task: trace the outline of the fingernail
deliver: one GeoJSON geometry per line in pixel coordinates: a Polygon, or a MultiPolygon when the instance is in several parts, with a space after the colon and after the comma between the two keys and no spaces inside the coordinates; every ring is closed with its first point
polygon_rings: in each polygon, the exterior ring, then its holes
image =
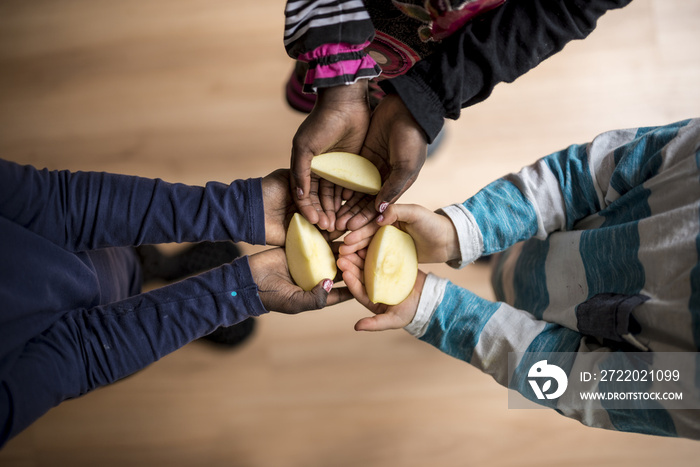
{"type": "Polygon", "coordinates": [[[384,216],[380,214],[377,218],[376,221],[378,223],[380,223],[384,221],[384,216]]]}
{"type": "Polygon", "coordinates": [[[322,286],[327,293],[331,293],[330,292],[333,286],[333,282],[329,279],[325,279],[327,280],[324,280],[322,286]]]}
{"type": "Polygon", "coordinates": [[[379,212],[382,213],[386,210],[389,205],[390,204],[386,202],[382,202],[379,206],[379,212]]]}
{"type": "Polygon", "coordinates": [[[301,187],[297,187],[296,192],[297,196],[299,199],[303,198],[303,191],[301,187]]]}

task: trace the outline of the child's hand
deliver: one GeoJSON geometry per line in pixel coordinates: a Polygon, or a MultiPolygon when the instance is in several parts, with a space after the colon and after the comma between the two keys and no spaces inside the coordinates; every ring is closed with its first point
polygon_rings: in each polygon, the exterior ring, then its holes
{"type": "Polygon", "coordinates": [[[349,255],[367,247],[372,237],[382,225],[394,225],[409,234],[415,242],[419,263],[440,263],[460,258],[459,242],[456,229],[448,217],[438,214],[418,205],[403,205],[399,204],[389,206],[384,213],[377,218],[377,222],[368,224],[361,228],[348,234],[344,239],[344,245],[340,246],[339,251],[341,255],[349,255]]]}
{"type": "Polygon", "coordinates": [[[402,302],[397,305],[391,306],[380,304],[376,304],[370,301],[363,283],[365,249],[339,258],[337,264],[342,273],[342,277],[348,289],[359,303],[376,315],[361,319],[355,324],[355,331],[379,331],[391,329],[400,329],[411,323],[416,313],[426,274],[419,270],[415,285],[410,295],[402,302]]]}
{"type": "Polygon", "coordinates": [[[283,248],[272,248],[253,255],[248,258],[252,276],[259,290],[260,299],[267,310],[288,314],[296,314],[304,311],[320,309],[348,300],[353,297],[346,287],[333,287],[333,278],[325,279],[310,291],[306,291],[295,285],[289,273],[285,252],[283,248]]]}
{"type": "Polygon", "coordinates": [[[262,187],[265,222],[266,245],[284,246],[285,243],[287,226],[291,217],[296,210],[289,190],[290,182],[290,172],[286,169],[279,169],[262,178],[262,187]]]}
{"type": "Polygon", "coordinates": [[[394,94],[384,96],[373,112],[362,148],[359,154],[371,161],[379,170],[382,176],[383,184],[378,194],[372,198],[357,192],[338,212],[336,224],[339,230],[356,230],[370,222],[390,204],[394,203],[416,180],[427,156],[427,137],[399,96],[394,94]]]}
{"type": "Polygon", "coordinates": [[[300,126],[293,140],[291,159],[291,187],[296,205],[304,217],[313,224],[324,230],[332,231],[336,230],[336,213],[341,207],[343,190],[347,200],[352,192],[337,187],[332,183],[311,174],[310,170],[311,160],[314,156],[331,151],[343,151],[358,154],[361,148],[370,123],[370,111],[368,97],[367,80],[363,79],[353,84],[345,86],[337,86],[320,90],[315,107],[300,126]]]}

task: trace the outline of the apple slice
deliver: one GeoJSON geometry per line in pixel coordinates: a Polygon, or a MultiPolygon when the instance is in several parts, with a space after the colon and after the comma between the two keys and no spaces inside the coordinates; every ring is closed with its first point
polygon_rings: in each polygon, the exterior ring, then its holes
{"type": "Polygon", "coordinates": [[[295,283],[304,290],[309,291],[324,279],[334,279],[336,275],[336,260],[329,244],[318,229],[310,223],[299,213],[295,213],[288,227],[285,244],[285,250],[290,274],[295,283]]]}
{"type": "Polygon", "coordinates": [[[376,166],[366,158],[355,154],[344,152],[330,152],[313,157],[311,164],[311,171],[323,178],[335,184],[355,191],[374,195],[378,193],[381,187],[381,176],[376,166]]]}
{"type": "Polygon", "coordinates": [[[380,228],[370,241],[365,260],[364,272],[365,286],[370,300],[375,303],[383,303],[389,305],[395,305],[401,302],[410,295],[417,277],[418,265],[415,244],[410,235],[391,225],[387,225],[380,228]]]}

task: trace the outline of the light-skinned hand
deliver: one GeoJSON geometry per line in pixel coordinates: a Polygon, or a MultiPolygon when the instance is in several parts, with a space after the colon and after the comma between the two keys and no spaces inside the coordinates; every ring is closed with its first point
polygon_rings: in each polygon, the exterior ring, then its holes
{"type": "Polygon", "coordinates": [[[274,248],[249,256],[249,263],[253,278],[258,287],[261,300],[267,310],[288,314],[296,314],[304,311],[319,309],[351,299],[352,295],[346,287],[333,287],[333,278],[324,279],[310,291],[306,291],[295,285],[289,273],[285,252],[282,248],[274,248]]]}
{"type": "Polygon", "coordinates": [[[357,230],[375,218],[394,202],[415,182],[427,156],[427,139],[424,132],[403,102],[397,95],[389,94],[382,99],[372,114],[367,134],[359,154],[365,157],[376,165],[382,176],[383,184],[378,194],[373,197],[356,192],[337,212],[335,227],[339,230],[357,230]]]}
{"type": "Polygon", "coordinates": [[[400,329],[411,323],[416,313],[422,289],[427,275],[419,270],[413,290],[409,296],[399,304],[391,306],[383,304],[376,304],[370,301],[364,285],[364,260],[367,250],[361,250],[349,255],[343,255],[338,259],[337,264],[342,273],[342,277],[348,288],[356,300],[372,312],[375,316],[363,318],[356,323],[354,328],[358,331],[379,331],[393,329],[400,329]]]}
{"type": "MultiPolygon", "coordinates": [[[[332,231],[336,230],[336,213],[341,206],[343,190],[332,183],[313,175],[310,170],[311,160],[314,156],[331,151],[341,151],[359,154],[369,126],[371,113],[369,105],[367,80],[362,79],[351,85],[331,87],[319,90],[316,103],[312,111],[300,126],[293,139],[291,158],[291,166],[292,176],[290,185],[298,210],[308,221],[324,230],[332,231]]],[[[345,189],[346,199],[351,194],[345,189]]]]}
{"type": "Polygon", "coordinates": [[[372,237],[381,226],[388,225],[393,225],[406,232],[413,238],[416,246],[418,261],[422,263],[441,263],[460,258],[459,242],[456,229],[449,218],[418,205],[395,204],[389,206],[384,213],[377,218],[376,222],[372,222],[349,234],[344,237],[344,245],[340,246],[339,251],[340,255],[349,255],[365,248],[369,245],[372,237]]]}

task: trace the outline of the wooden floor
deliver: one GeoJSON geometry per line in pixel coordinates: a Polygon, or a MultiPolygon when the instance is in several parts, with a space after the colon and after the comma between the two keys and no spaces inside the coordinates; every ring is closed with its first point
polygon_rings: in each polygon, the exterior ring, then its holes
{"type": "MultiPolygon", "coordinates": [[[[480,372],[399,331],[376,334],[354,333],[352,324],[366,313],[354,302],[294,317],[272,314],[259,318],[255,337],[242,348],[223,352],[196,341],[130,378],[54,409],[0,451],[1,466],[301,466],[549,466],[698,465],[700,443],[591,429],[546,410],[508,410],[507,391],[480,372]]],[[[282,89],[291,64],[282,47],[283,1],[166,0],[3,0],[0,4],[0,157],[44,167],[120,172],[194,184],[265,175],[276,168],[288,166],[291,138],[304,117],[286,107],[282,89]]],[[[486,102],[464,111],[461,120],[448,123],[446,141],[402,201],[420,203],[432,209],[463,200],[490,181],[569,144],[585,142],[605,129],[668,123],[700,114],[700,2],[689,0],[636,0],[629,7],[605,15],[590,38],[574,43],[514,83],[500,85],[486,102]]],[[[490,299],[487,265],[474,265],[457,272],[442,266],[428,268],[490,299]]]]}

